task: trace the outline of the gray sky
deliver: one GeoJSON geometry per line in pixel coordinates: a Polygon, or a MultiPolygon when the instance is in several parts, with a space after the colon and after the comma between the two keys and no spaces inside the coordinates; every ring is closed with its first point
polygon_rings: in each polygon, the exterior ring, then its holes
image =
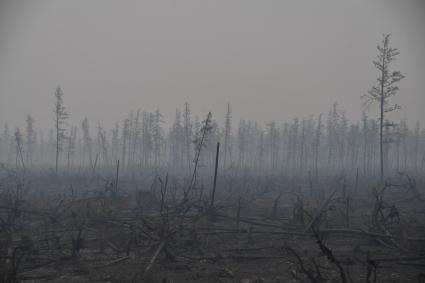
{"type": "MultiPolygon", "coordinates": [[[[371,62],[376,55],[376,47],[383,33],[392,33],[391,44],[400,49],[401,54],[393,66],[407,76],[399,85],[401,90],[393,101],[402,105],[403,109],[396,118],[405,117],[412,123],[418,119],[425,125],[425,0],[392,0],[250,1],[246,0],[184,1],[150,1],[64,0],[0,1],[0,124],[22,125],[27,114],[33,115],[38,125],[46,128],[52,125],[53,94],[58,83],[63,87],[65,104],[72,118],[70,123],[79,123],[86,116],[95,124],[98,120],[109,129],[114,121],[121,120],[132,110],[139,108],[153,111],[159,107],[168,121],[173,119],[176,106],[182,108],[185,100],[189,102],[194,114],[203,115],[209,110],[221,121],[228,101],[232,104],[234,119],[245,118],[266,122],[271,120],[282,121],[327,111],[334,101],[338,101],[341,108],[346,109],[350,119],[359,119],[362,108],[361,96],[368,89],[378,75],[371,62]]],[[[370,114],[376,114],[376,107],[371,107],[370,114]]]]}

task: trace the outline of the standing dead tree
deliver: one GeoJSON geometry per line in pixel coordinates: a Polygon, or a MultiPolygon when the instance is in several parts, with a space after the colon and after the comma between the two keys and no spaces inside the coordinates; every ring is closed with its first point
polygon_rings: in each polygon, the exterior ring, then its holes
{"type": "Polygon", "coordinates": [[[191,141],[192,133],[192,126],[190,118],[190,114],[189,105],[186,101],[185,105],[185,109],[183,114],[183,118],[184,138],[184,152],[187,169],[190,169],[192,160],[191,155],[191,147],[192,139],[191,141]]]}
{"type": "Polygon", "coordinates": [[[26,121],[26,156],[27,160],[31,167],[33,164],[33,158],[36,140],[36,133],[34,127],[35,120],[30,116],[32,115],[28,115],[26,121]]]}
{"type": "Polygon", "coordinates": [[[98,129],[97,139],[99,153],[97,154],[102,158],[103,162],[103,166],[104,164],[105,166],[109,164],[108,153],[107,143],[106,136],[106,132],[101,126],[99,121],[97,129],[98,129]]]}
{"type": "Polygon", "coordinates": [[[71,127],[70,134],[68,138],[68,142],[67,161],[67,170],[70,170],[74,162],[75,149],[76,145],[76,137],[77,139],[76,133],[77,129],[76,126],[72,126],[74,127],[71,127]]]}
{"type": "Polygon", "coordinates": [[[224,151],[223,168],[226,169],[226,164],[228,153],[230,156],[230,152],[231,132],[231,106],[229,102],[227,105],[227,111],[225,117],[224,137],[224,151]]]}
{"type": "Polygon", "coordinates": [[[211,112],[209,112],[206,118],[203,122],[203,125],[194,141],[196,150],[194,164],[194,168],[191,180],[189,184],[189,187],[186,193],[187,196],[190,191],[194,187],[196,180],[198,163],[202,149],[205,145],[206,137],[207,139],[207,134],[211,129],[211,122],[212,116],[211,112]]]}
{"type": "Polygon", "coordinates": [[[88,151],[84,152],[87,154],[89,158],[90,166],[91,168],[93,166],[92,153],[92,139],[90,135],[90,132],[89,121],[87,117],[82,121],[81,127],[83,135],[84,149],[88,151]]]}
{"type": "Polygon", "coordinates": [[[57,175],[58,171],[59,154],[62,150],[62,143],[65,138],[65,130],[64,126],[69,115],[65,110],[63,103],[63,92],[60,86],[58,86],[54,94],[56,99],[53,110],[54,114],[54,123],[56,134],[56,144],[55,167],[55,172],[57,175]]]}
{"type": "Polygon", "coordinates": [[[160,164],[162,151],[162,148],[164,140],[164,134],[160,124],[164,122],[162,119],[163,117],[159,110],[158,108],[154,113],[152,132],[154,151],[154,161],[155,171],[157,175],[160,164]]]}
{"type": "MultiPolygon", "coordinates": [[[[22,135],[18,127],[15,132],[15,140],[17,148],[16,153],[16,160],[18,160],[18,155],[21,162],[22,167],[24,172],[26,171],[25,164],[23,156],[23,140],[22,135]]],[[[19,162],[16,162],[16,166],[18,163],[19,162]]]]}
{"type": "Polygon", "coordinates": [[[398,105],[389,106],[389,98],[395,95],[399,89],[396,83],[405,77],[403,76],[400,71],[390,71],[390,63],[395,60],[397,55],[399,55],[398,49],[390,47],[389,42],[390,34],[385,34],[383,37],[382,44],[377,46],[378,52],[377,59],[373,61],[374,66],[379,72],[379,76],[375,84],[364,96],[366,106],[376,101],[379,105],[379,142],[380,150],[379,154],[380,158],[380,180],[383,181],[384,177],[384,151],[383,146],[385,141],[384,140],[385,117],[385,113],[391,112],[402,108],[398,105]]]}
{"type": "Polygon", "coordinates": [[[221,143],[217,142],[216,153],[215,165],[214,178],[213,189],[211,199],[210,207],[213,208],[214,204],[215,196],[217,181],[218,166],[219,158],[219,154],[220,144],[221,143]]]}
{"type": "Polygon", "coordinates": [[[314,152],[314,169],[316,182],[318,179],[318,174],[319,176],[318,170],[318,166],[319,154],[320,144],[322,133],[322,127],[323,129],[322,120],[322,114],[320,114],[318,118],[317,125],[314,138],[314,146],[313,144],[314,152]]]}

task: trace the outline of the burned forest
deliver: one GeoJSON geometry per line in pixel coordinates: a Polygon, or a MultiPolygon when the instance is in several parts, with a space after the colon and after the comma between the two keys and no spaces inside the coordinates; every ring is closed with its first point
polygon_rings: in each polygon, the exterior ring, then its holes
{"type": "Polygon", "coordinates": [[[414,0],[405,2],[331,1],[308,5],[295,1],[265,2],[159,1],[155,4],[144,1],[124,9],[129,2],[97,1],[82,5],[44,0],[30,4],[0,3],[0,36],[10,43],[0,43],[0,85],[1,124],[0,137],[0,282],[156,282],[168,283],[191,282],[254,283],[301,282],[322,283],[425,282],[425,126],[424,61],[415,44],[425,46],[425,36],[403,33],[407,26],[397,27],[400,19],[425,23],[418,15],[425,15],[425,6],[414,0]],[[362,13],[365,22],[349,14],[348,9],[362,13]],[[37,66],[41,56],[57,58],[37,66]],[[25,37],[37,43],[23,48],[25,37]],[[282,28],[282,42],[274,37],[282,28]],[[349,23],[342,20],[339,13],[345,13],[349,23]],[[366,31],[366,22],[375,28],[366,31]]]}

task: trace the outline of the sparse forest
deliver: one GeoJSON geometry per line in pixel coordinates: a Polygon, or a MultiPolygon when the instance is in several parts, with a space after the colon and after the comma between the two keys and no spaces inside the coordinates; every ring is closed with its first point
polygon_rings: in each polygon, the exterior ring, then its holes
{"type": "Polygon", "coordinates": [[[390,111],[403,111],[399,105],[391,103],[391,99],[398,91],[397,83],[405,77],[401,72],[392,70],[391,62],[399,55],[398,50],[391,47],[389,34],[383,36],[374,65],[379,73],[376,82],[360,100],[366,104],[360,121],[349,121],[345,111],[335,102],[328,111],[286,121],[273,121],[264,124],[250,120],[233,118],[231,104],[223,105],[226,111],[225,117],[216,117],[212,111],[201,117],[192,115],[190,101],[177,106],[174,121],[165,121],[160,109],[135,109],[111,126],[82,117],[80,124],[69,124],[66,86],[52,91],[52,126],[46,134],[33,116],[23,114],[22,119],[27,124],[23,129],[5,124],[0,135],[0,282],[241,282],[245,283],[264,282],[425,282],[425,129],[418,121],[391,121],[390,111]]]}

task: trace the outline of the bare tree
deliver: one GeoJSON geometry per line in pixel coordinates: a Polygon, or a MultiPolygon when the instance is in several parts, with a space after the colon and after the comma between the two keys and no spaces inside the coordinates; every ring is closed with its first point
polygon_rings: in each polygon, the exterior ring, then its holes
{"type": "Polygon", "coordinates": [[[137,151],[139,143],[141,131],[140,119],[141,113],[140,109],[139,108],[136,113],[135,119],[131,119],[131,122],[132,120],[130,132],[131,132],[131,141],[129,153],[129,163],[134,165],[135,161],[136,161],[137,151]]]}
{"type": "Polygon", "coordinates": [[[223,167],[226,168],[226,164],[228,153],[230,153],[231,125],[231,106],[229,102],[227,105],[227,110],[225,118],[224,138],[224,152],[223,167]]]}
{"type": "Polygon", "coordinates": [[[26,121],[26,158],[30,165],[31,167],[33,164],[33,157],[34,149],[36,141],[36,133],[34,129],[34,124],[35,122],[33,118],[29,115],[28,114],[26,121]]]}
{"type": "Polygon", "coordinates": [[[383,37],[382,44],[377,46],[378,52],[377,59],[373,61],[374,66],[380,72],[376,82],[368,92],[362,97],[366,99],[365,104],[368,105],[376,101],[379,105],[379,145],[380,149],[379,153],[380,159],[380,180],[383,181],[384,177],[384,138],[385,114],[386,113],[402,108],[397,104],[390,106],[389,103],[389,98],[395,95],[399,89],[396,83],[405,77],[398,71],[390,71],[390,63],[395,60],[397,55],[399,55],[398,49],[390,47],[389,42],[390,34],[385,34],[383,37]]]}
{"type": "Polygon", "coordinates": [[[191,153],[192,135],[192,126],[190,118],[190,114],[189,105],[186,101],[185,105],[185,109],[183,114],[184,140],[184,148],[186,161],[187,165],[187,169],[191,169],[190,168],[192,161],[191,153]]]}
{"type": "Polygon", "coordinates": [[[18,168],[18,157],[19,157],[24,173],[26,170],[25,164],[23,156],[23,138],[19,128],[16,128],[15,135],[14,133],[16,145],[16,165],[18,168]]]}
{"type": "Polygon", "coordinates": [[[322,124],[322,114],[320,114],[318,118],[317,125],[315,133],[314,143],[313,148],[314,146],[313,152],[314,150],[314,167],[316,181],[318,178],[318,167],[319,151],[323,125],[322,124]]]}
{"type": "Polygon", "coordinates": [[[269,159],[270,163],[269,165],[271,170],[273,170],[276,168],[276,164],[278,155],[278,142],[277,144],[278,137],[278,133],[276,125],[275,121],[266,124],[267,130],[267,139],[269,154],[269,159]]]}
{"type": "Polygon", "coordinates": [[[56,145],[55,168],[55,172],[57,175],[58,171],[59,154],[62,150],[62,143],[65,138],[65,130],[64,126],[69,115],[65,110],[63,103],[63,91],[59,85],[56,90],[54,95],[56,99],[53,110],[54,114],[54,123],[56,134],[56,145]]]}
{"type": "Polygon", "coordinates": [[[122,136],[121,141],[122,139],[122,168],[123,166],[123,169],[126,164],[127,149],[127,145],[129,141],[130,133],[130,119],[126,118],[124,121],[123,125],[122,136]]]}
{"type": "Polygon", "coordinates": [[[210,132],[212,128],[210,124],[211,124],[212,116],[211,112],[209,112],[206,118],[202,123],[202,127],[197,132],[196,130],[196,135],[194,141],[195,147],[195,151],[194,168],[191,180],[189,186],[189,192],[194,186],[196,181],[198,164],[202,149],[206,146],[205,145],[207,138],[208,133],[210,132]]]}
{"type": "Polygon", "coordinates": [[[347,135],[347,154],[346,152],[347,159],[346,157],[347,162],[350,161],[350,169],[356,169],[357,167],[358,159],[358,155],[359,149],[361,145],[360,140],[360,136],[359,131],[360,133],[360,128],[359,124],[351,124],[349,128],[347,135]]]}
{"type": "Polygon", "coordinates": [[[82,127],[83,139],[84,145],[84,149],[88,150],[87,151],[86,154],[88,154],[90,165],[91,166],[93,166],[92,153],[92,139],[90,135],[90,130],[89,121],[87,117],[85,118],[84,118],[81,125],[82,127]]]}
{"type": "Polygon", "coordinates": [[[67,170],[68,170],[72,167],[74,160],[75,148],[76,138],[76,134],[77,128],[78,127],[74,126],[72,128],[71,126],[70,134],[68,138],[68,143],[67,162],[67,170]]]}
{"type": "Polygon", "coordinates": [[[238,157],[238,161],[239,167],[242,167],[243,166],[245,161],[246,141],[246,137],[247,133],[246,128],[247,128],[245,120],[241,119],[238,126],[237,136],[238,148],[239,152],[238,157]]]}
{"type": "Polygon", "coordinates": [[[365,112],[363,110],[362,115],[362,137],[363,139],[362,144],[363,162],[362,164],[364,172],[362,173],[365,173],[367,171],[368,167],[368,161],[369,153],[368,155],[369,145],[369,120],[365,112]]]}
{"type": "Polygon", "coordinates": [[[154,153],[155,171],[157,172],[160,162],[161,153],[161,149],[163,144],[164,136],[163,131],[161,127],[161,123],[163,123],[162,117],[163,117],[158,108],[155,112],[153,122],[152,134],[153,140],[154,149],[154,153]]]}
{"type": "Polygon", "coordinates": [[[290,126],[289,141],[288,158],[291,169],[296,169],[297,165],[296,158],[299,151],[298,150],[298,141],[299,123],[299,119],[294,117],[292,125],[290,126]]]}
{"type": "Polygon", "coordinates": [[[420,135],[420,123],[418,120],[415,125],[414,136],[414,168],[416,172],[418,169],[418,161],[419,153],[420,135]]]}
{"type": "Polygon", "coordinates": [[[98,132],[97,136],[98,150],[99,153],[98,154],[101,158],[103,160],[104,166],[108,165],[109,160],[108,157],[108,152],[106,135],[106,131],[101,127],[100,122],[98,122],[98,126],[97,128],[98,132]]]}
{"type": "Polygon", "coordinates": [[[143,112],[142,125],[142,142],[141,146],[142,156],[142,162],[145,168],[147,168],[150,164],[151,154],[153,145],[152,144],[152,135],[151,131],[153,118],[151,113],[143,112]]]}
{"type": "Polygon", "coordinates": [[[113,128],[111,131],[111,152],[112,160],[111,164],[117,160],[118,160],[119,154],[119,123],[117,122],[116,121],[113,128]]]}
{"type": "Polygon", "coordinates": [[[306,121],[303,117],[302,121],[301,126],[300,146],[299,167],[301,171],[304,169],[305,149],[306,139],[306,121]]]}
{"type": "Polygon", "coordinates": [[[176,109],[176,113],[175,120],[173,124],[169,133],[169,141],[170,145],[171,161],[174,167],[174,168],[178,168],[178,166],[182,165],[183,161],[184,148],[184,133],[183,128],[181,124],[181,114],[179,109],[176,109]]]}

